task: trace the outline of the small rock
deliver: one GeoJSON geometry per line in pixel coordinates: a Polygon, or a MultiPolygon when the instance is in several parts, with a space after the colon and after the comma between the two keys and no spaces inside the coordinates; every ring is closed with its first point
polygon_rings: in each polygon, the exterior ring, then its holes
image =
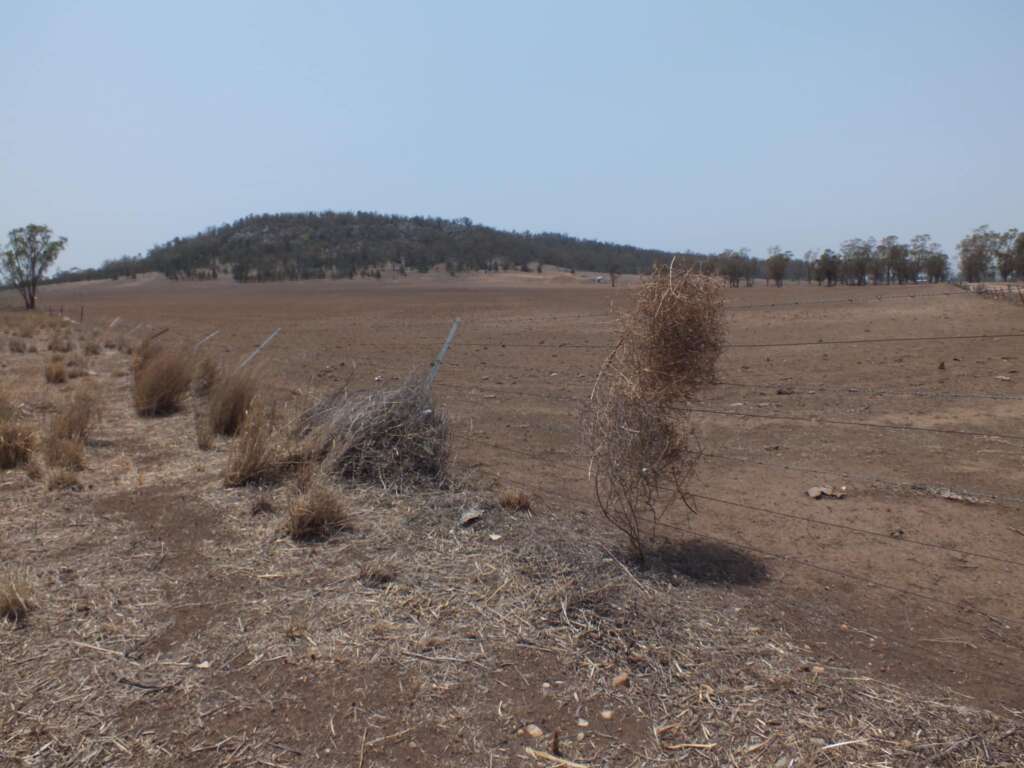
{"type": "Polygon", "coordinates": [[[525,727],[526,734],[536,739],[540,739],[544,737],[544,731],[540,727],[535,724],[531,723],[525,727]]]}
{"type": "Polygon", "coordinates": [[[628,685],[630,680],[630,676],[628,672],[622,672],[614,677],[612,681],[612,686],[617,688],[618,687],[623,687],[628,685]]]}
{"type": "Polygon", "coordinates": [[[581,728],[586,728],[590,725],[588,720],[581,718],[576,721],[577,726],[581,728]]]}
{"type": "Polygon", "coordinates": [[[810,488],[806,492],[810,498],[815,499],[821,498],[824,494],[823,490],[819,487],[815,486],[810,488]]]}
{"type": "Polygon", "coordinates": [[[477,508],[471,508],[464,511],[460,516],[459,522],[461,526],[466,526],[470,525],[482,517],[483,514],[481,510],[477,508]]]}
{"type": "Polygon", "coordinates": [[[825,667],[818,665],[816,665],[811,668],[812,675],[813,674],[816,676],[823,674],[825,671],[825,667]]]}
{"type": "Polygon", "coordinates": [[[612,710],[606,709],[600,712],[601,719],[608,721],[612,720],[614,715],[612,710]]]}
{"type": "Polygon", "coordinates": [[[491,533],[493,534],[489,534],[489,539],[494,542],[500,541],[502,539],[502,535],[491,533]]]}
{"type": "Polygon", "coordinates": [[[938,366],[939,371],[940,370],[944,370],[946,369],[945,362],[941,361],[938,366]]]}

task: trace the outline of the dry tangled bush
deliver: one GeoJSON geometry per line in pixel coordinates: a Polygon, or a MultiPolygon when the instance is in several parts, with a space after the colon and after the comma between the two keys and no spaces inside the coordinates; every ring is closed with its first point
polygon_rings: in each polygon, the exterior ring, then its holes
{"type": "Polygon", "coordinates": [[[61,359],[56,358],[48,361],[44,368],[44,378],[47,383],[56,384],[60,384],[66,382],[68,377],[65,362],[61,359]]]}
{"type": "Polygon", "coordinates": [[[179,410],[181,401],[188,391],[191,379],[191,365],[188,355],[179,349],[147,343],[143,345],[133,362],[133,399],[136,412],[141,416],[158,416],[174,413],[179,410]]]}
{"type": "Polygon", "coordinates": [[[208,356],[205,355],[200,357],[196,360],[192,380],[193,394],[204,397],[208,395],[220,377],[220,372],[214,360],[208,356]]]}
{"type": "Polygon", "coordinates": [[[35,439],[33,431],[26,425],[17,421],[17,411],[4,395],[0,395],[0,469],[13,469],[28,462],[33,451],[35,439]]]}
{"type": "Polygon", "coordinates": [[[84,359],[80,356],[74,355],[67,360],[65,365],[68,379],[75,379],[86,375],[87,371],[84,359]]]}
{"type": "Polygon", "coordinates": [[[679,499],[686,503],[685,488],[700,455],[700,445],[690,424],[688,404],[702,387],[714,381],[715,366],[724,344],[723,299],[718,281],[692,272],[676,273],[672,266],[658,268],[639,290],[634,310],[623,319],[623,330],[619,341],[602,368],[581,417],[582,437],[590,457],[589,472],[599,510],[613,525],[626,534],[639,562],[645,563],[645,554],[657,539],[659,522],[666,509],[679,499]]]}
{"type": "Polygon", "coordinates": [[[90,356],[98,356],[101,352],[101,348],[99,343],[95,340],[89,340],[83,346],[84,354],[90,356]]]}
{"type": "Polygon", "coordinates": [[[28,614],[35,608],[31,587],[26,579],[14,574],[5,574],[0,577],[0,621],[16,625],[23,623],[28,614]]]}
{"type": "Polygon", "coordinates": [[[513,511],[529,511],[531,508],[531,502],[530,498],[524,491],[508,489],[502,492],[498,499],[499,506],[506,510],[513,511]]]}
{"type": "Polygon", "coordinates": [[[11,353],[22,354],[26,352],[28,347],[27,343],[21,338],[13,337],[9,339],[8,345],[11,353]]]}
{"type": "Polygon", "coordinates": [[[251,370],[243,369],[226,374],[218,375],[214,374],[214,382],[209,390],[208,414],[209,426],[212,433],[233,437],[241,429],[247,413],[251,407],[257,392],[257,377],[251,370]]]}
{"type": "Polygon", "coordinates": [[[289,509],[285,530],[290,537],[296,540],[322,540],[348,527],[348,518],[340,495],[324,482],[319,480],[313,482],[306,491],[298,495],[289,509]]]}
{"type": "Polygon", "coordinates": [[[99,399],[96,391],[90,387],[81,387],[51,419],[43,443],[43,451],[47,464],[51,467],[74,471],[82,469],[84,465],[84,449],[91,430],[100,417],[99,399]]]}
{"type": "Polygon", "coordinates": [[[435,408],[425,379],[413,377],[396,390],[351,393],[341,390],[327,397],[301,415],[294,434],[300,445],[300,454],[307,459],[320,462],[328,473],[338,478],[379,483],[386,487],[407,487],[426,484],[443,484],[447,477],[450,458],[450,434],[446,415],[435,408]]]}
{"type": "Polygon", "coordinates": [[[283,451],[279,444],[276,425],[276,415],[273,409],[257,401],[253,403],[244,420],[243,426],[229,453],[225,470],[225,483],[230,487],[273,483],[280,479],[285,469],[285,463],[282,457],[283,451]]]}
{"type": "Polygon", "coordinates": [[[70,336],[65,333],[56,333],[49,339],[47,347],[48,351],[60,353],[70,353],[74,347],[70,336]]]}
{"type": "Polygon", "coordinates": [[[47,480],[47,489],[52,491],[57,490],[80,490],[81,486],[76,474],[69,469],[57,469],[49,474],[47,480]]]}

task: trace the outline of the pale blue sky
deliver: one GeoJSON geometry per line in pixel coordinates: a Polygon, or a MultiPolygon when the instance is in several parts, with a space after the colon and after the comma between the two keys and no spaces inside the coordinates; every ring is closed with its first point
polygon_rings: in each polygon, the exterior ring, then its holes
{"type": "Polygon", "coordinates": [[[855,236],[933,234],[952,255],[957,240],[977,224],[1024,227],[1024,10],[1023,2],[507,2],[24,2],[0,1],[0,233],[29,222],[47,223],[71,241],[60,267],[86,266],[250,213],[330,209],[462,217],[504,228],[554,231],[674,250],[749,246],[757,256],[775,242],[798,253],[855,236]]]}

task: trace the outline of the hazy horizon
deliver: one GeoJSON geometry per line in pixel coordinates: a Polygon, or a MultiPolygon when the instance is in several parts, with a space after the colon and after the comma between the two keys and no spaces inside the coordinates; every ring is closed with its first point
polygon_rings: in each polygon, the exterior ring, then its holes
{"type": "Polygon", "coordinates": [[[931,233],[952,257],[958,240],[977,225],[1022,226],[1020,180],[1024,178],[1024,105],[1012,96],[1024,67],[1024,47],[1016,40],[1024,9],[1013,2],[822,5],[809,3],[611,4],[526,4],[497,8],[468,3],[361,5],[186,2],[157,8],[128,3],[54,4],[8,7],[0,38],[5,119],[0,125],[0,232],[39,222],[70,239],[58,268],[86,267],[250,214],[333,209],[470,219],[500,229],[562,232],[573,236],[678,251],[749,247],[756,257],[775,243],[799,255],[809,248],[836,247],[844,238],[931,233]]]}

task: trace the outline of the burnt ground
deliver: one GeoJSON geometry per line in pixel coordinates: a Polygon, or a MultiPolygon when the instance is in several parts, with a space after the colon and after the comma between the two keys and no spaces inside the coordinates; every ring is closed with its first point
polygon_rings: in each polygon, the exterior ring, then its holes
{"type": "MultiPolygon", "coordinates": [[[[608,305],[628,305],[628,284],[613,289],[560,275],[279,284],[175,284],[156,279],[49,289],[42,303],[85,308],[84,333],[139,335],[163,327],[184,344],[221,329],[208,348],[223,360],[239,359],[277,326],[283,331],[258,359],[268,389],[282,400],[339,385],[380,386],[430,363],[454,315],[464,322],[435,390],[454,421],[461,489],[398,498],[366,487],[346,490],[356,530],[319,545],[296,545],[279,533],[291,488],[274,490],[273,512],[252,515],[255,490],[225,490],[220,476],[229,443],[199,452],[189,412],[145,422],[129,411],[127,358],[112,349],[90,360],[91,381],[104,391],[105,413],[77,491],[47,491],[19,469],[2,475],[1,567],[29,574],[40,604],[23,627],[0,632],[3,702],[0,757],[29,764],[452,764],[543,764],[524,750],[554,748],[584,765],[639,765],[676,760],[709,764],[1012,764],[1024,660],[1018,641],[1024,606],[1014,584],[1024,553],[1019,496],[1022,440],[1018,338],[830,344],[828,340],[968,336],[1024,332],[1024,309],[942,287],[731,289],[730,343],[809,345],[730,348],[696,418],[706,453],[695,492],[697,515],[674,513],[665,531],[688,576],[629,574],[621,563],[620,542],[594,516],[574,439],[577,407],[614,336],[608,305]],[[491,488],[524,487],[535,501],[530,514],[501,513],[490,503],[491,488]],[[386,585],[363,584],[360,569],[381,562],[396,574],[386,585]],[[468,503],[486,506],[483,525],[462,529],[455,522],[468,503]],[[814,485],[846,486],[844,498],[810,499],[805,490],[814,485]],[[631,673],[628,686],[611,686],[622,671],[631,673]],[[535,739],[522,731],[532,723],[545,734],[535,739]]],[[[2,375],[27,419],[37,419],[83,380],[56,387],[42,385],[43,353],[16,355],[2,351],[2,375]]]]}

